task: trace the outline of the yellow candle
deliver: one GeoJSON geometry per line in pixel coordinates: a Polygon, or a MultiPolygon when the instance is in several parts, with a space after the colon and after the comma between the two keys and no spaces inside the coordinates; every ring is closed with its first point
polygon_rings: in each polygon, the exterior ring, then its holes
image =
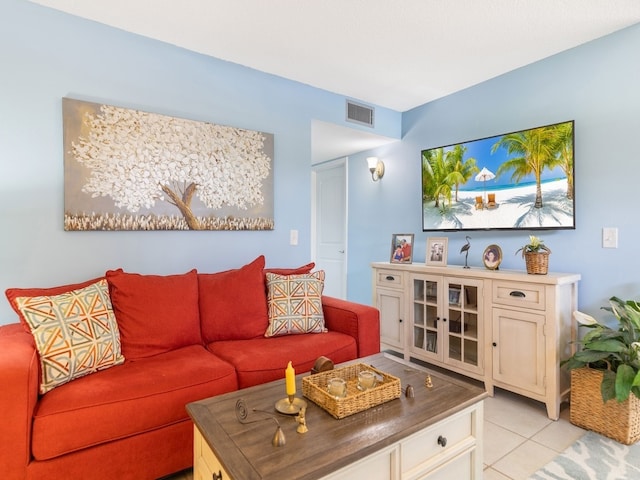
{"type": "Polygon", "coordinates": [[[285,371],[286,387],[286,391],[287,395],[295,395],[296,391],[295,378],[295,371],[290,360],[287,367],[285,371]]]}

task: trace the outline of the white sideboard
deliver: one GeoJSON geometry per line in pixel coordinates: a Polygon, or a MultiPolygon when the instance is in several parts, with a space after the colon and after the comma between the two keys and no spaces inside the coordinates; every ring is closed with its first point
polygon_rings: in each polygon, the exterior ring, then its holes
{"type": "Polygon", "coordinates": [[[549,419],[558,420],[561,401],[566,400],[569,389],[569,373],[560,367],[560,361],[571,355],[571,339],[576,337],[571,319],[573,310],[577,309],[577,288],[580,274],[551,273],[544,275],[529,275],[522,271],[492,270],[477,268],[430,266],[422,264],[394,264],[387,262],[372,263],[373,275],[373,302],[380,311],[381,323],[381,349],[394,352],[409,361],[419,360],[483,381],[490,396],[496,386],[545,403],[549,419]]]}

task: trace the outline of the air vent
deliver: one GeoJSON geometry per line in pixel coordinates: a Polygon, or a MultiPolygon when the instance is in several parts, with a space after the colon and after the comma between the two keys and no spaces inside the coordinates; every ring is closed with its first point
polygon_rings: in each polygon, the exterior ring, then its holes
{"type": "Polygon", "coordinates": [[[347,115],[346,120],[352,122],[372,127],[374,126],[374,108],[364,105],[355,103],[351,101],[347,101],[347,115]]]}

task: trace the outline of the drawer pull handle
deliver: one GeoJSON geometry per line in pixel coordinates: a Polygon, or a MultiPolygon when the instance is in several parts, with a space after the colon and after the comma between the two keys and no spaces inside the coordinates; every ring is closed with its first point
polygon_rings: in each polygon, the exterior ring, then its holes
{"type": "Polygon", "coordinates": [[[518,297],[522,298],[526,297],[526,294],[524,292],[518,291],[511,291],[510,294],[510,296],[514,297],[518,297]]]}
{"type": "Polygon", "coordinates": [[[442,446],[443,448],[446,447],[447,441],[446,437],[444,437],[440,435],[437,440],[438,445],[442,446]]]}
{"type": "Polygon", "coordinates": [[[495,342],[493,342],[492,345],[493,347],[497,347],[497,343],[495,342]]]}
{"type": "Polygon", "coordinates": [[[387,275],[385,279],[389,281],[391,281],[395,280],[395,277],[390,275],[387,275]]]}
{"type": "Polygon", "coordinates": [[[212,480],[223,480],[223,476],[221,470],[219,470],[219,472],[217,474],[215,473],[212,474],[212,480]]]}
{"type": "Polygon", "coordinates": [[[404,321],[401,319],[399,319],[399,323],[402,323],[404,321]]]}

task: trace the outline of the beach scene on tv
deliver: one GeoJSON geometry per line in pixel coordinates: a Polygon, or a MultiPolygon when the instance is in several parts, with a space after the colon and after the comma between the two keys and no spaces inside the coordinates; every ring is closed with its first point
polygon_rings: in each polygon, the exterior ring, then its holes
{"type": "Polygon", "coordinates": [[[422,151],[422,183],[423,231],[436,230],[524,229],[574,228],[574,121],[560,123],[422,151]]]}

